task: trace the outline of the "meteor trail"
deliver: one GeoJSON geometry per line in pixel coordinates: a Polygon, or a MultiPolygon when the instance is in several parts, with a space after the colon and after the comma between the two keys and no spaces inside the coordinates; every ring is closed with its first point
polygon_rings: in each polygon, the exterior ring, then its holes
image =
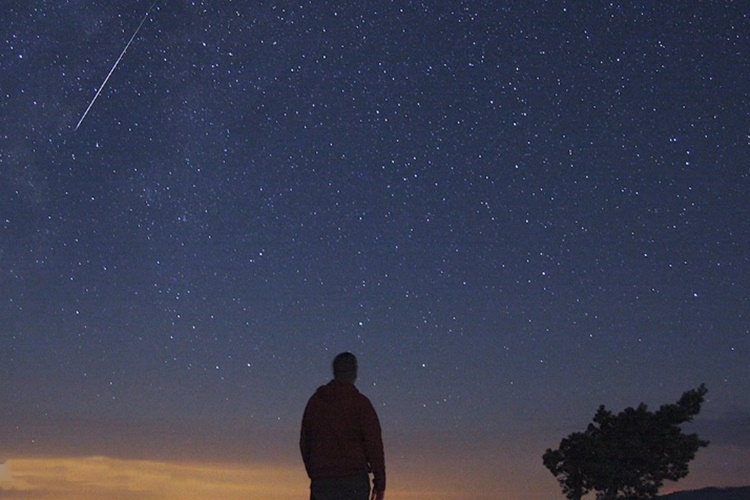
{"type": "Polygon", "coordinates": [[[148,17],[151,11],[158,1],[155,0],[151,5],[119,56],[100,86],[95,95],[84,112],[74,130],[76,132],[87,115],[89,111],[100,94],[103,88],[114,71],[127,50],[137,35],[142,26],[148,17]]]}

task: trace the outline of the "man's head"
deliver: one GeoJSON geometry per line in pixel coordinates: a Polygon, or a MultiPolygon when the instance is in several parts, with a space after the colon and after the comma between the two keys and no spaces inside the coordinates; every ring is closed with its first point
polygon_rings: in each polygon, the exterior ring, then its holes
{"type": "Polygon", "coordinates": [[[334,379],[342,382],[351,383],[355,383],[357,376],[357,359],[354,354],[347,352],[343,352],[336,356],[333,361],[333,369],[334,379]]]}

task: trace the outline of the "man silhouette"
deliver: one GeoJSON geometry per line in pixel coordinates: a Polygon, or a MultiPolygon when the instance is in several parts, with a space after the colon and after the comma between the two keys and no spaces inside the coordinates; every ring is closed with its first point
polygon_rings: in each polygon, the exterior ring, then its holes
{"type": "Polygon", "coordinates": [[[300,449],[307,473],[311,480],[311,500],[383,500],[386,480],[384,454],[379,420],[370,400],[358,391],[354,384],[357,377],[357,358],[348,351],[336,356],[333,362],[333,379],[327,384],[319,387],[308,402],[303,415],[300,437],[300,449]],[[373,473],[373,489],[370,495],[369,471],[373,473]]]}

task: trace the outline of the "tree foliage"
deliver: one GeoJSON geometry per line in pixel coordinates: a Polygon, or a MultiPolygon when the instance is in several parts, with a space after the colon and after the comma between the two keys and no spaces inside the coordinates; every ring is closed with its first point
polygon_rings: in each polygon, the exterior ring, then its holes
{"type": "Polygon", "coordinates": [[[677,481],[689,474],[688,464],[694,457],[699,448],[708,446],[708,442],[700,439],[696,434],[684,434],[679,425],[691,421],[700,411],[707,389],[702,385],[686,392],[675,404],[662,405],[657,412],[651,412],[643,402],[636,408],[629,407],[616,415],[602,405],[598,409],[591,423],[584,432],[576,432],[563,439],[558,449],[548,449],[543,456],[543,463],[557,479],[567,499],[576,500],[595,490],[597,500],[624,499],[633,500],[654,498],[665,480],[677,481]]]}

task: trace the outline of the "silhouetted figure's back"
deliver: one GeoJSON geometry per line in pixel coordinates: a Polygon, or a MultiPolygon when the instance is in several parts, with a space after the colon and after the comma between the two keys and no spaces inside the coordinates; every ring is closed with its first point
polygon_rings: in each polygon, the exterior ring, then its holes
{"type": "Polygon", "coordinates": [[[385,488],[385,466],[380,424],[376,413],[369,399],[358,391],[354,384],[357,376],[357,359],[352,353],[340,353],[333,361],[334,379],[327,384],[318,388],[308,402],[303,416],[300,439],[300,449],[307,472],[311,480],[311,500],[354,500],[383,499],[385,488]],[[369,471],[373,473],[373,491],[370,497],[369,471]]]}

